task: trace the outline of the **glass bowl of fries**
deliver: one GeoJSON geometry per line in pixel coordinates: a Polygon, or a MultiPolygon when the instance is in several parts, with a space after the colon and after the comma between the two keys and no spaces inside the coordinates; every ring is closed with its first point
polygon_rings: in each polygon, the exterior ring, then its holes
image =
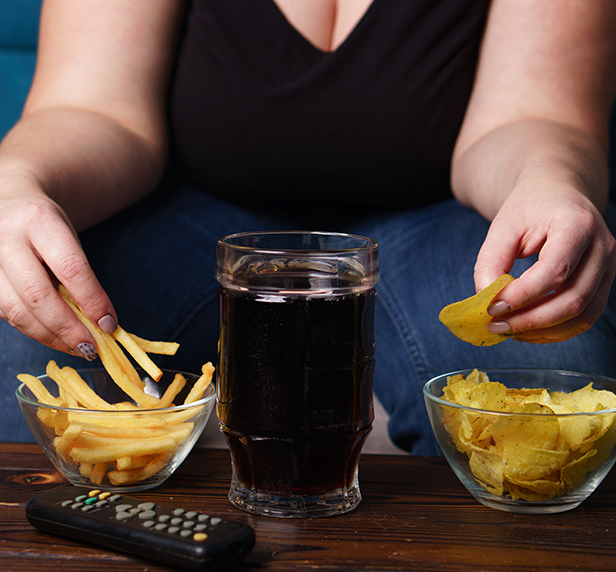
{"type": "Polygon", "coordinates": [[[475,499],[486,506],[510,512],[546,514],[566,511],[579,506],[597,487],[612,468],[616,460],[616,380],[596,375],[557,370],[535,369],[490,369],[482,371],[468,370],[441,375],[428,381],[424,387],[424,396],[429,416],[437,441],[454,472],[475,499]]]}
{"type": "Polygon", "coordinates": [[[76,485],[120,492],[145,490],[162,484],[184,460],[201,434],[212,412],[215,400],[215,391],[211,381],[213,370],[210,363],[205,365],[201,376],[162,370],[162,376],[157,382],[141,370],[137,369],[142,385],[139,390],[152,398],[152,404],[146,406],[137,404],[114,381],[105,369],[74,370],[70,368],[60,368],[51,361],[47,369],[48,375],[36,377],[24,375],[16,393],[21,409],[36,440],[53,464],[69,482],[76,485]]]}

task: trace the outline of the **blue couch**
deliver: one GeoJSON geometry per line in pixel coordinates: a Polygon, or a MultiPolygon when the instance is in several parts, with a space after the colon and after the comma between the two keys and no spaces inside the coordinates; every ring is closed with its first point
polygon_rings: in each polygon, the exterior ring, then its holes
{"type": "MultiPolygon", "coordinates": [[[[31,82],[35,64],[39,17],[40,7],[42,0],[0,0],[0,139],[5,135],[18,118],[31,82]]],[[[613,190],[612,195],[616,197],[616,107],[611,120],[612,146],[610,160],[613,190]]]]}
{"type": "Polygon", "coordinates": [[[41,0],[0,0],[0,138],[2,138],[19,117],[25,98],[29,89],[35,65],[39,18],[41,0]]]}

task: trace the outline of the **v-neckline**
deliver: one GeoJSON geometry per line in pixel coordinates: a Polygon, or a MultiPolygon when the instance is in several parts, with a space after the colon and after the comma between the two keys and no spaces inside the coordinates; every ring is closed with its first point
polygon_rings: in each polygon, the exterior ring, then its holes
{"type": "Polygon", "coordinates": [[[313,50],[323,56],[330,56],[338,52],[355,34],[358,28],[361,26],[375,6],[375,5],[382,0],[372,0],[372,1],[363,14],[341,43],[333,50],[323,50],[315,45],[300,31],[291,23],[275,1],[276,0],[268,0],[276,12],[283,21],[286,27],[290,28],[294,35],[298,37],[301,41],[307,45],[313,50]]]}

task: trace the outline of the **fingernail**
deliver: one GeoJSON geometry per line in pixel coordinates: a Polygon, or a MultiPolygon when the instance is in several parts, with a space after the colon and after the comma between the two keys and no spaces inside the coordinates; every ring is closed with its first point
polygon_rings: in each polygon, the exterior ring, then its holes
{"type": "Polygon", "coordinates": [[[488,326],[488,331],[493,334],[503,334],[511,332],[511,327],[507,322],[501,321],[497,321],[495,322],[491,322],[488,326]]]}
{"type": "Polygon", "coordinates": [[[510,311],[510,307],[508,303],[504,301],[498,301],[488,307],[487,311],[489,315],[493,316],[497,316],[505,313],[510,311]]]}
{"type": "Polygon", "coordinates": [[[83,342],[78,344],[75,349],[75,353],[80,356],[90,361],[94,361],[98,356],[97,350],[91,343],[87,342],[83,342]]]}
{"type": "Polygon", "coordinates": [[[104,332],[108,334],[114,334],[117,328],[117,323],[115,319],[110,315],[105,315],[98,321],[98,325],[104,332]]]}

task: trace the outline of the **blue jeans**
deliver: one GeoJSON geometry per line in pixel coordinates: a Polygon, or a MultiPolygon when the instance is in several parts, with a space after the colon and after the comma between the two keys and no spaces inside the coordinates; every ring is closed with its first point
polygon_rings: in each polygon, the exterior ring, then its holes
{"type": "MultiPolygon", "coordinates": [[[[382,279],[378,285],[376,317],[377,361],[374,384],[376,393],[390,415],[389,431],[394,443],[414,454],[436,455],[441,453],[432,435],[422,396],[422,385],[434,375],[459,369],[516,366],[557,368],[592,372],[616,377],[616,304],[611,304],[591,330],[564,343],[538,345],[509,341],[490,347],[474,347],[455,338],[437,319],[442,306],[474,294],[473,265],[489,224],[477,214],[451,201],[405,212],[355,212],[321,205],[317,210],[306,207],[243,207],[217,199],[186,185],[166,193],[158,193],[82,235],[82,243],[96,273],[114,303],[120,324],[127,330],[150,339],[179,341],[180,349],[176,356],[157,359],[160,366],[198,372],[203,362],[216,360],[217,324],[217,284],[214,277],[217,238],[237,231],[306,229],[352,232],[372,237],[379,242],[382,279]]],[[[17,372],[43,373],[48,359],[77,368],[100,367],[100,362],[91,363],[43,347],[1,322],[0,327],[0,410],[3,421],[0,427],[1,441],[32,441],[14,396],[17,372]]],[[[533,260],[518,261],[512,274],[519,275],[533,260]]]]}

